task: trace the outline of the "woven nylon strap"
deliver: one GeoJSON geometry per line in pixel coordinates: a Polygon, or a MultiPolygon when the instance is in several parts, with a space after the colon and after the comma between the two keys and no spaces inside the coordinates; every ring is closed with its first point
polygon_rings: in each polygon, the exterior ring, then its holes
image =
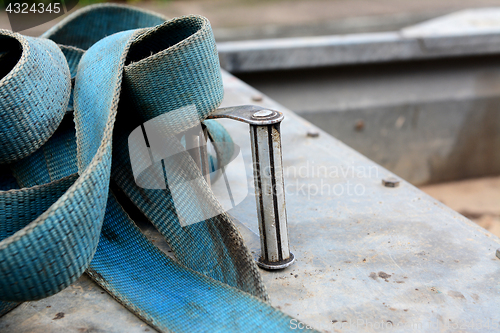
{"type": "MultiPolygon", "coordinates": [[[[230,218],[224,214],[181,228],[170,191],[138,188],[134,180],[127,144],[128,134],[144,122],[169,112],[175,112],[176,126],[184,126],[183,106],[195,105],[199,121],[203,121],[221,103],[223,91],[216,47],[208,20],[197,15],[168,20],[155,14],[123,6],[105,4],[87,7],[73,14],[39,38],[28,37],[0,29],[0,315],[10,310],[19,302],[43,298],[54,294],[76,281],[84,271],[117,300],[142,319],[160,331],[191,332],[280,332],[289,330],[291,318],[268,304],[266,293],[257,268],[230,218]],[[147,239],[122,207],[134,206],[140,216],[152,223],[163,236],[177,259],[173,261],[147,239]]],[[[207,185],[203,193],[214,206],[218,204],[207,185]]],[[[196,172],[187,160],[180,168],[196,172]]],[[[221,131],[219,126],[212,124],[212,131],[221,131]]],[[[210,137],[227,137],[213,132],[210,137]]]]}

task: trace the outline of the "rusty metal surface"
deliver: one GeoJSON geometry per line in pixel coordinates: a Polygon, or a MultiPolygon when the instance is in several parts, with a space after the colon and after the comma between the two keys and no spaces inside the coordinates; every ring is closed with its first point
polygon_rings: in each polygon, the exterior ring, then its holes
{"type": "MultiPolygon", "coordinates": [[[[224,106],[254,104],[281,111],[286,115],[281,127],[287,209],[291,250],[298,258],[294,265],[278,272],[261,271],[273,304],[301,321],[326,332],[459,332],[495,332],[500,326],[500,282],[500,260],[494,254],[500,246],[500,239],[403,181],[396,188],[384,187],[381,180],[394,175],[265,96],[258,102],[251,100],[258,92],[230,75],[224,73],[225,93],[224,106]],[[312,132],[318,132],[319,136],[307,136],[312,132]]],[[[25,303],[0,319],[0,332],[138,332],[153,331],[84,276],[79,281],[60,293],[41,301],[25,303]]],[[[239,227],[250,249],[255,253],[260,252],[255,197],[249,196],[230,213],[241,221],[239,227]]],[[[251,162],[251,155],[248,125],[228,120],[221,120],[242,150],[245,160],[251,162]]],[[[155,238],[154,231],[148,230],[148,237],[155,238]]],[[[291,327],[298,327],[299,322],[292,322],[291,327]]],[[[247,182],[254,182],[250,173],[247,182]]]]}

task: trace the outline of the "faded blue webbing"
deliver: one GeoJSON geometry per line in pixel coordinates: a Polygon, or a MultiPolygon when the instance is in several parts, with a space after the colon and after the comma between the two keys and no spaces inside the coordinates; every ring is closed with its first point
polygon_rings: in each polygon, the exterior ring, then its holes
{"type": "Polygon", "coordinates": [[[167,112],[177,112],[176,118],[183,122],[182,106],[195,105],[201,122],[217,108],[222,98],[222,83],[215,44],[208,20],[198,16],[189,16],[168,21],[157,15],[123,6],[97,5],[79,10],[38,39],[0,30],[0,198],[0,316],[19,302],[47,297],[61,290],[76,280],[86,269],[90,276],[120,302],[145,321],[161,331],[196,332],[278,332],[290,330],[290,318],[264,301],[267,297],[258,271],[239,234],[226,214],[184,227],[180,226],[169,190],[144,190],[135,184],[128,155],[127,138],[131,131],[144,122],[167,112]],[[144,237],[109,189],[110,181],[162,234],[174,253],[178,263],[169,258],[144,237]],[[70,82],[72,76],[76,80],[71,100],[70,82]]]}

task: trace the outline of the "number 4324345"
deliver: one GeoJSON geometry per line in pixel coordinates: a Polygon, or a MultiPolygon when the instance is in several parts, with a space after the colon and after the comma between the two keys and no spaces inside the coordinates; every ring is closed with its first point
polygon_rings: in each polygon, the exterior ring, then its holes
{"type": "Polygon", "coordinates": [[[61,9],[61,3],[50,3],[46,4],[42,3],[35,3],[31,4],[25,3],[9,3],[5,10],[5,11],[9,13],[19,14],[40,13],[38,14],[47,13],[56,13],[54,14],[60,13],[61,9]]]}

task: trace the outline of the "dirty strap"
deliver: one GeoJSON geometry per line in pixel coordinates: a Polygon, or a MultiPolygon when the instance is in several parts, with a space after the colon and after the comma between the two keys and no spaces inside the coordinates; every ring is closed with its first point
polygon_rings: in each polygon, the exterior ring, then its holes
{"type": "MultiPolygon", "coordinates": [[[[168,20],[161,16],[129,7],[108,4],[91,6],[78,11],[37,39],[0,29],[0,316],[20,302],[48,297],[63,289],[78,279],[84,271],[117,300],[142,319],[160,331],[192,332],[278,332],[290,330],[290,317],[269,305],[266,292],[257,268],[229,216],[224,213],[195,224],[181,227],[170,191],[140,188],[135,184],[126,140],[132,130],[151,119],[171,112],[181,128],[187,118],[185,106],[194,106],[200,123],[218,107],[222,99],[223,89],[216,47],[209,22],[201,16],[189,16],[168,20]],[[162,234],[175,256],[176,262],[168,257],[144,236],[124,208],[131,214],[130,206],[134,208],[134,218],[147,220],[162,234]]],[[[214,206],[218,204],[207,185],[203,193],[214,206]]],[[[188,162],[180,168],[198,172],[188,162]]]]}

